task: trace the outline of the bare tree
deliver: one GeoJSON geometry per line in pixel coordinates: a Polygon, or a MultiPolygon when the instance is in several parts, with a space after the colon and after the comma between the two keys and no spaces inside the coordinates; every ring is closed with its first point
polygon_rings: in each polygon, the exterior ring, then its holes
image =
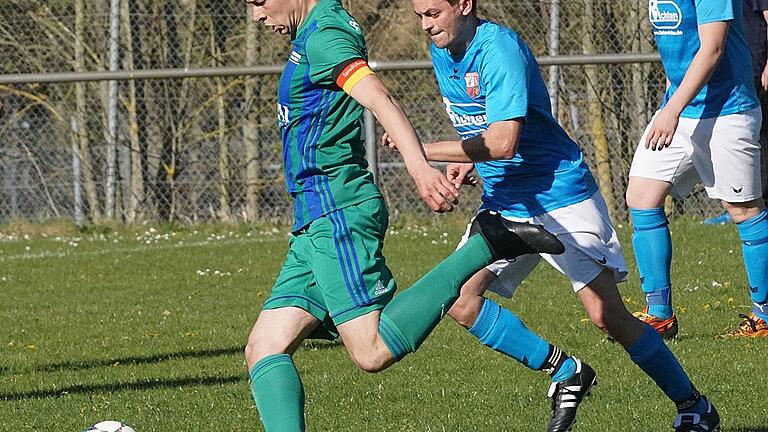
{"type": "MultiPolygon", "coordinates": [[[[596,65],[587,65],[585,69],[587,80],[587,87],[588,107],[590,128],[594,142],[596,168],[599,186],[610,213],[615,219],[615,201],[607,136],[605,119],[598,89],[602,82],[596,65]]],[[[584,31],[582,41],[584,54],[595,54],[596,50],[593,29],[598,28],[594,11],[594,0],[584,0],[584,31]]]]}
{"type": "MultiPolygon", "coordinates": [[[[88,105],[86,98],[86,83],[78,81],[75,85],[76,91],[76,118],[78,125],[78,133],[80,157],[82,164],[83,182],[91,218],[94,223],[99,223],[101,219],[100,202],[98,198],[97,190],[93,175],[93,159],[91,155],[91,148],[87,118],[88,105]]],[[[85,71],[84,47],[85,7],[83,0],[75,0],[75,18],[74,65],[76,71],[85,71]]]]}

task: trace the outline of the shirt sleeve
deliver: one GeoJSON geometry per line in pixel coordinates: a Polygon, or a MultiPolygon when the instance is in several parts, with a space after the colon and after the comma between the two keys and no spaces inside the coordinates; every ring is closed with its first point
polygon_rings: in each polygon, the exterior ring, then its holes
{"type": "Polygon", "coordinates": [[[337,28],[323,28],[307,40],[307,57],[309,65],[309,73],[310,79],[314,84],[337,87],[349,92],[360,79],[369,74],[373,73],[368,66],[366,49],[361,37],[359,38],[347,31],[337,28]]]}
{"type": "Polygon", "coordinates": [[[501,34],[495,38],[493,48],[487,52],[479,72],[481,84],[485,87],[487,121],[489,125],[495,122],[527,117],[529,98],[529,64],[527,52],[521,41],[508,34],[501,34]]]}
{"type": "Polygon", "coordinates": [[[714,22],[731,21],[735,18],[734,6],[733,1],[743,1],[741,0],[695,0],[695,4],[697,19],[697,24],[701,25],[714,22]]]}

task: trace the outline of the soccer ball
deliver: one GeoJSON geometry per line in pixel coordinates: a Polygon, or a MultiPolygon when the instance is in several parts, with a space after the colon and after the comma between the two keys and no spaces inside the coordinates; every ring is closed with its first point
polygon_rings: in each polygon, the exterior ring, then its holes
{"type": "Polygon", "coordinates": [[[116,421],[103,421],[87,427],[84,432],[136,432],[133,428],[120,422],[116,421]]]}

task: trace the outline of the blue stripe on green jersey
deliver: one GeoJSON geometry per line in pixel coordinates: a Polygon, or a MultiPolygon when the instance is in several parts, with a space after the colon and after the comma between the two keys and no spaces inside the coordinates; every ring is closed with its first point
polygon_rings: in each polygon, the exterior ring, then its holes
{"type": "Polygon", "coordinates": [[[334,244],[336,248],[338,258],[342,271],[346,287],[355,305],[360,306],[364,305],[365,299],[360,291],[359,287],[355,285],[355,278],[345,249],[344,240],[346,234],[340,228],[338,221],[335,216],[337,214],[334,212],[327,215],[332,224],[334,235],[334,244]]]}
{"type": "MultiPolygon", "coordinates": [[[[334,233],[334,242],[347,289],[356,305],[363,305],[366,301],[367,294],[364,288],[356,283],[359,278],[355,277],[355,266],[352,262],[348,249],[350,240],[350,234],[348,230],[344,230],[342,225],[338,219],[338,212],[334,211],[336,208],[330,188],[327,184],[327,178],[324,176],[314,176],[312,181],[319,180],[318,191],[323,202],[323,208],[327,211],[327,215],[332,224],[334,233]]],[[[316,129],[321,131],[324,127],[325,121],[330,104],[327,104],[322,111],[316,129]]],[[[317,148],[315,145],[320,135],[318,132],[311,148],[310,146],[312,168],[315,168],[317,148]]]]}
{"type": "MultiPolygon", "coordinates": [[[[360,270],[350,233],[343,218],[343,214],[336,212],[337,208],[333,195],[326,176],[312,176],[313,184],[316,180],[320,182],[317,189],[323,202],[323,206],[334,228],[334,234],[337,253],[341,262],[346,284],[356,304],[368,304],[370,300],[360,270]]],[[[322,109],[316,130],[322,131],[324,127],[330,105],[328,102],[322,109]]],[[[311,148],[311,168],[316,168],[317,147],[315,146],[320,136],[318,132],[311,148]]]]}
{"type": "MultiPolygon", "coordinates": [[[[295,188],[295,184],[293,183],[292,166],[292,162],[289,143],[291,142],[290,138],[291,130],[292,129],[286,128],[281,130],[281,136],[283,144],[282,154],[285,165],[287,189],[289,193],[295,188]]],[[[290,100],[290,83],[293,79],[297,66],[296,64],[289,62],[284,70],[279,89],[279,100],[285,101],[290,100]]],[[[291,114],[289,111],[289,117],[291,114]]]]}
{"type": "Polygon", "coordinates": [[[370,297],[366,288],[366,285],[359,264],[359,259],[354,244],[351,239],[352,236],[345,217],[343,213],[339,212],[340,219],[342,226],[342,228],[347,235],[348,244],[351,250],[350,252],[351,256],[350,259],[354,267],[354,274],[357,278],[357,283],[359,284],[361,292],[363,293],[367,303],[366,304],[370,303],[370,297]]]}
{"type": "MultiPolygon", "coordinates": [[[[320,196],[320,192],[315,185],[314,179],[316,174],[314,169],[307,170],[304,168],[316,168],[314,161],[309,161],[310,166],[306,166],[308,162],[304,156],[309,151],[314,153],[316,150],[316,146],[322,133],[324,122],[324,117],[327,112],[327,103],[323,106],[326,98],[330,95],[329,91],[318,89],[320,92],[314,91],[309,93],[313,96],[310,100],[310,104],[305,105],[305,110],[308,106],[307,112],[312,113],[309,124],[303,124],[299,131],[300,135],[298,141],[302,164],[302,172],[308,171],[313,174],[308,177],[304,187],[302,195],[308,214],[308,220],[304,218],[304,214],[297,214],[296,217],[302,225],[320,216],[330,209],[323,208],[320,196]]],[[[309,81],[309,76],[307,75],[304,80],[309,81]]]]}

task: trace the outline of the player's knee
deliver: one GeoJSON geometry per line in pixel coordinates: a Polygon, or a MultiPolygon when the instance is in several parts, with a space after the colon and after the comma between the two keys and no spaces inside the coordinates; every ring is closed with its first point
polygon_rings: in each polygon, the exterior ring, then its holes
{"type": "Polygon", "coordinates": [[[654,181],[648,182],[635,180],[631,177],[625,196],[627,206],[631,208],[640,209],[656,208],[663,205],[669,189],[663,183],[654,181]]]}
{"type": "Polygon", "coordinates": [[[627,206],[631,208],[636,208],[639,204],[637,195],[633,189],[632,187],[628,187],[625,194],[625,198],[627,206]]]}
{"type": "Polygon", "coordinates": [[[594,310],[590,312],[590,320],[594,326],[604,332],[609,332],[609,318],[606,313],[604,309],[600,308],[601,309],[594,310]]]}
{"type": "Polygon", "coordinates": [[[740,223],[757,215],[765,208],[762,198],[748,202],[740,203],[731,203],[724,201],[722,201],[723,208],[728,212],[735,223],[740,223]]]}
{"type": "Polygon", "coordinates": [[[275,341],[271,341],[265,338],[251,336],[245,346],[244,353],[248,366],[250,367],[262,359],[270,355],[286,353],[285,344],[280,344],[275,341]]]}
{"type": "Polygon", "coordinates": [[[365,354],[353,356],[352,359],[356,366],[361,370],[368,373],[375,373],[385,370],[391,363],[391,357],[388,352],[386,353],[373,352],[365,354]]]}
{"type": "Polygon", "coordinates": [[[471,328],[476,320],[478,314],[472,304],[464,297],[459,297],[449,310],[447,314],[459,324],[466,328],[471,328]]]}

